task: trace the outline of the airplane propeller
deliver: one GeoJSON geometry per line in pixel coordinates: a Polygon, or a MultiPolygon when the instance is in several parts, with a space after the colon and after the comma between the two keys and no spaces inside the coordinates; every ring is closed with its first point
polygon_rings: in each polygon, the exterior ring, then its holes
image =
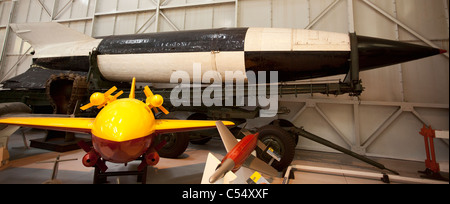
{"type": "Polygon", "coordinates": [[[90,103],[80,108],[82,110],[86,110],[96,105],[99,110],[109,103],[113,102],[114,101],[122,94],[123,94],[123,91],[119,91],[116,95],[112,96],[111,94],[115,92],[117,89],[118,88],[114,86],[106,92],[104,93],[97,92],[91,95],[90,99],[90,103]]]}
{"type": "Polygon", "coordinates": [[[146,99],[146,104],[156,112],[154,113],[156,113],[160,112],[156,109],[158,108],[167,115],[170,112],[162,106],[162,105],[164,101],[162,96],[158,94],[154,95],[148,86],[147,85],[144,89],[144,92],[147,98],[146,99]]]}

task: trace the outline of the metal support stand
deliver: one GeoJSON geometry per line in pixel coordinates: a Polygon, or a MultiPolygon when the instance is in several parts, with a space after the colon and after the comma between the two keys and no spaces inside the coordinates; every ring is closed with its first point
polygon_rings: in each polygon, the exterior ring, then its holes
{"type": "Polygon", "coordinates": [[[358,171],[339,169],[319,167],[302,165],[294,165],[287,167],[291,171],[287,171],[284,178],[283,184],[287,184],[289,181],[290,177],[289,177],[292,171],[299,171],[309,172],[321,174],[328,174],[342,176],[370,179],[376,180],[380,180],[385,183],[389,183],[393,182],[398,183],[423,184],[448,184],[448,182],[445,182],[427,179],[417,178],[406,177],[395,175],[388,175],[384,173],[376,173],[370,172],[358,171]]]}
{"type": "MultiPolygon", "coordinates": [[[[107,172],[101,172],[100,168],[96,165],[95,167],[93,183],[96,184],[101,184],[108,183],[107,178],[107,177],[116,176],[121,176],[136,175],[137,177],[137,182],[139,182],[143,184],[146,184],[147,176],[147,172],[148,166],[146,165],[142,171],[127,171],[107,172]]],[[[143,158],[138,158],[141,159],[143,158]]]]}
{"type": "Polygon", "coordinates": [[[358,41],[356,33],[349,33],[350,39],[351,50],[349,62],[350,60],[350,68],[348,73],[344,80],[344,83],[348,84],[351,86],[351,90],[350,94],[356,96],[360,95],[364,88],[363,88],[361,84],[361,80],[359,78],[359,70],[360,72],[359,65],[359,58],[358,41]]]}
{"type": "Polygon", "coordinates": [[[311,140],[331,148],[353,157],[382,170],[388,171],[396,175],[399,175],[399,173],[393,170],[387,168],[382,164],[368,158],[362,155],[360,155],[347,149],[333,143],[329,141],[311,133],[306,131],[302,128],[298,128],[294,126],[288,131],[293,133],[311,140]]]}
{"type": "Polygon", "coordinates": [[[420,173],[425,175],[421,175],[421,177],[425,178],[434,179],[438,180],[449,181],[448,177],[446,178],[441,175],[439,163],[437,163],[435,152],[434,143],[434,138],[436,138],[435,132],[436,131],[431,128],[431,126],[427,127],[425,124],[419,133],[423,136],[424,136],[424,139],[426,154],[427,159],[425,161],[426,169],[423,171],[417,171],[420,173]]]}
{"type": "Polygon", "coordinates": [[[37,162],[40,163],[54,163],[52,175],[51,179],[44,182],[42,183],[45,184],[59,184],[63,183],[61,181],[57,179],[57,175],[60,161],[61,162],[72,161],[77,160],[77,158],[70,159],[60,160],[60,155],[58,155],[56,159],[57,160],[45,162],[37,162]]]}

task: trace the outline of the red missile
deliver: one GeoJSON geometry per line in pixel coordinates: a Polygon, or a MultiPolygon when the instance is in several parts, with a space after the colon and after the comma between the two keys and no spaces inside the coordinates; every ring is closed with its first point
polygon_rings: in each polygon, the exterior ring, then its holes
{"type": "Polygon", "coordinates": [[[222,163],[227,159],[231,159],[234,161],[235,165],[232,171],[235,172],[239,169],[249,156],[254,150],[256,146],[258,138],[258,133],[254,134],[252,134],[245,137],[226,155],[222,161],[222,163]]]}
{"type": "Polygon", "coordinates": [[[228,171],[232,171],[234,173],[239,170],[242,165],[247,159],[254,150],[256,148],[258,136],[260,134],[256,133],[257,134],[252,134],[245,137],[239,142],[235,146],[232,150],[228,152],[216,169],[216,171],[210,178],[210,183],[213,183],[224,176],[228,171]]]}
{"type": "Polygon", "coordinates": [[[237,142],[237,141],[228,129],[224,126],[222,122],[218,121],[216,124],[224,144],[228,152],[221,162],[217,167],[216,170],[210,178],[209,181],[210,183],[214,183],[221,178],[225,176],[225,174],[231,171],[234,173],[240,169],[242,165],[246,165],[248,167],[269,174],[274,175],[278,174],[276,170],[261,160],[255,157],[251,154],[257,146],[258,142],[258,133],[245,136],[241,141],[237,142]]]}

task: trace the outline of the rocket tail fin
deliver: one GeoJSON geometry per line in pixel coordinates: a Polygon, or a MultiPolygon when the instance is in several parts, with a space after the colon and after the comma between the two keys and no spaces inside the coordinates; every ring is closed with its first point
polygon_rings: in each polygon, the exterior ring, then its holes
{"type": "Polygon", "coordinates": [[[58,44],[73,42],[82,42],[96,40],[91,37],[70,28],[55,22],[45,22],[43,23],[36,23],[14,24],[10,25],[13,31],[21,38],[25,41],[31,44],[32,47],[36,50],[40,50],[53,45],[58,44]]]}

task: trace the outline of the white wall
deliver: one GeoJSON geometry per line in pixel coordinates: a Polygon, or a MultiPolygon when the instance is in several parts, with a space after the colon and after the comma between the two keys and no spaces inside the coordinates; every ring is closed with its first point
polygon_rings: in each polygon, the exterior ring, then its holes
{"type": "MultiPolygon", "coordinates": [[[[114,35],[239,26],[305,28],[346,33],[350,30],[355,30],[357,34],[410,42],[420,44],[430,43],[440,48],[448,50],[449,42],[448,0],[373,0],[366,2],[362,0],[126,0],[20,0],[16,2],[10,1],[0,1],[0,52],[5,45],[0,72],[0,81],[21,73],[27,70],[31,62],[31,57],[23,54],[28,50],[29,46],[11,32],[6,36],[9,31],[8,22],[15,23],[56,21],[93,37],[114,35]],[[381,9],[395,20],[390,19],[376,10],[381,9]]],[[[361,78],[366,89],[358,100],[347,96],[329,97],[316,94],[297,97],[287,96],[280,99],[282,105],[290,108],[291,114],[278,116],[289,119],[299,126],[344,146],[370,155],[423,161],[425,157],[423,139],[418,133],[423,123],[429,124],[438,129],[448,129],[449,79],[449,65],[448,56],[440,55],[416,61],[361,73],[361,78]]],[[[448,144],[438,140],[436,148],[439,160],[449,161],[448,144]]],[[[298,148],[332,151],[317,144],[301,139],[298,148]]]]}

